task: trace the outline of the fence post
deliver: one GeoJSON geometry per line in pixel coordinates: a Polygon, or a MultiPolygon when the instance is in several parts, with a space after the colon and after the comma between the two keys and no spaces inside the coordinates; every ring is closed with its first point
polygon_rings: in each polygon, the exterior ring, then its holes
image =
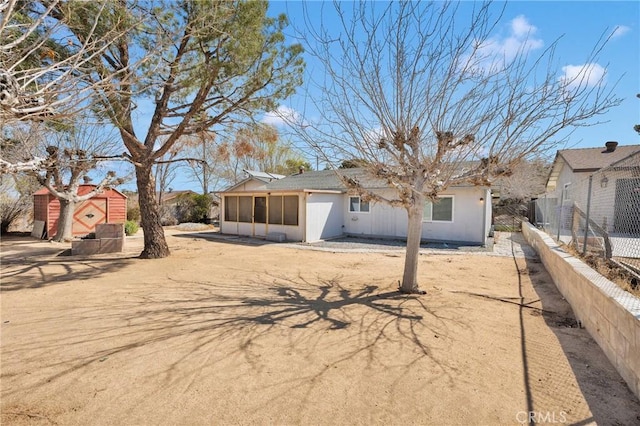
{"type": "Polygon", "coordinates": [[[560,206],[558,218],[558,220],[557,241],[560,241],[560,236],[562,227],[562,223],[564,196],[568,186],[570,185],[570,183],[566,183],[563,187],[561,194],[560,202],[560,206]]]}
{"type": "Polygon", "coordinates": [[[582,254],[585,255],[587,250],[587,242],[589,229],[590,211],[591,196],[592,188],[592,183],[593,175],[589,175],[588,192],[587,196],[586,215],[586,219],[584,236],[583,249],[582,254]]]}

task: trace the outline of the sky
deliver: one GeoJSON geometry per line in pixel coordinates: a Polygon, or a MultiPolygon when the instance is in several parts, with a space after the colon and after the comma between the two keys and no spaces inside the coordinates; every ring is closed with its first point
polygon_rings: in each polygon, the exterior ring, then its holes
{"type": "MultiPolygon", "coordinates": [[[[615,86],[614,93],[625,100],[607,113],[592,120],[593,126],[575,129],[568,143],[558,148],[584,148],[604,146],[605,141],[618,141],[621,145],[640,144],[640,137],[633,129],[633,125],[640,123],[640,100],[635,95],[640,92],[640,2],[632,1],[514,1],[507,4],[488,49],[508,56],[525,42],[533,54],[540,53],[560,37],[556,54],[558,79],[571,77],[585,66],[589,67],[594,82],[603,74],[607,85],[615,86]],[[613,34],[599,56],[597,62],[586,63],[585,59],[603,34],[613,34]]],[[[262,121],[278,127],[282,134],[287,132],[281,116],[299,115],[300,105],[310,105],[304,97],[313,96],[313,87],[304,84],[295,95],[282,102],[277,113],[269,113],[262,117],[262,121]]],[[[271,1],[269,9],[270,16],[286,13],[292,26],[287,32],[292,41],[296,34],[295,28],[305,27],[305,17],[301,1],[271,1]]],[[[198,182],[190,182],[184,177],[179,177],[172,183],[173,189],[189,189],[198,190],[198,182]]],[[[312,19],[318,19],[322,6],[322,2],[308,2],[307,6],[311,12],[312,19]]],[[[306,56],[308,73],[318,68],[312,57],[306,56]]],[[[309,162],[315,167],[316,159],[308,158],[309,162]]],[[[331,30],[331,19],[325,21],[331,30]]],[[[471,6],[471,2],[463,2],[463,6],[471,6]]],[[[331,4],[325,4],[324,8],[332,8],[331,4]]]]}

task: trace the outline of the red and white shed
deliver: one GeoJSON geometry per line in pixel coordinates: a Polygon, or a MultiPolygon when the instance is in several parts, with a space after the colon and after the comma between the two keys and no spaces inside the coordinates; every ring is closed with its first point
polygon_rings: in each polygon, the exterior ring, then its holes
{"type": "MultiPolygon", "coordinates": [[[[110,189],[78,204],[74,213],[73,224],[73,236],[83,236],[95,231],[96,224],[103,223],[124,223],[126,219],[126,195],[114,189],[110,189]]],[[[34,221],[43,221],[45,225],[46,238],[52,238],[56,233],[57,225],[60,212],[60,204],[57,198],[49,192],[45,187],[34,193],[34,221]]],[[[78,195],[85,195],[97,186],[90,184],[83,184],[79,186],[78,195]]]]}

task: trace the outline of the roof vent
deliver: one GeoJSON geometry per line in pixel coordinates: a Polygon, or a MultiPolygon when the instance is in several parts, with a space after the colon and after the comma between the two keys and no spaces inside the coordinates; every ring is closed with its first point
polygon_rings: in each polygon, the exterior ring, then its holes
{"type": "Polygon", "coordinates": [[[608,141],[605,143],[606,151],[607,152],[613,152],[616,150],[618,143],[619,142],[613,141],[608,141]]]}
{"type": "Polygon", "coordinates": [[[304,174],[305,170],[305,168],[301,166],[300,168],[299,166],[299,174],[304,174]]]}

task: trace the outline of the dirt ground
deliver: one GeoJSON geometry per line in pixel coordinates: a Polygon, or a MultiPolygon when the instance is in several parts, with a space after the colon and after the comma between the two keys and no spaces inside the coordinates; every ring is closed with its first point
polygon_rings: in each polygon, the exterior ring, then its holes
{"type": "Polygon", "coordinates": [[[563,301],[542,265],[537,259],[449,253],[421,255],[418,275],[426,296],[404,296],[396,291],[403,260],[402,251],[379,253],[340,253],[299,249],[291,246],[205,239],[197,234],[174,232],[167,236],[173,255],[161,260],[138,260],[142,242],[139,237],[128,238],[126,253],[77,258],[57,255],[67,246],[23,238],[4,238],[1,243],[1,421],[3,425],[43,424],[78,425],[343,424],[492,424],[547,423],[625,425],[640,424],[640,404],[584,329],[577,328],[569,306],[563,301]]]}

